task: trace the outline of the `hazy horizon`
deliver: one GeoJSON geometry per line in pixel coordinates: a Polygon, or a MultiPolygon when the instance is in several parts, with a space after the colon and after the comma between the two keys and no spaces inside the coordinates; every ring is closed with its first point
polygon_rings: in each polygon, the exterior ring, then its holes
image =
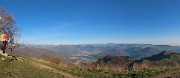
{"type": "Polygon", "coordinates": [[[142,44],[140,43],[148,44],[171,45],[180,45],[180,34],[179,36],[180,30],[180,0],[174,0],[173,1],[167,0],[85,0],[87,1],[81,0],[60,0],[62,1],[56,0],[51,1],[49,0],[18,0],[14,1],[8,0],[0,0],[0,6],[6,8],[10,13],[14,15],[16,21],[16,25],[20,27],[22,31],[21,33],[22,35],[20,40],[19,38],[19,43],[43,44],[89,44],[122,43],[135,43],[142,44]]]}
{"type": "Polygon", "coordinates": [[[100,45],[113,44],[133,44],[144,45],[148,44],[146,45],[163,45],[176,46],[180,46],[180,45],[166,44],[158,44],[144,43],[91,43],[77,44],[47,44],[43,43],[45,44],[41,43],[28,43],[20,42],[20,44],[31,45],[52,45],[56,46],[57,45],[100,45]]]}

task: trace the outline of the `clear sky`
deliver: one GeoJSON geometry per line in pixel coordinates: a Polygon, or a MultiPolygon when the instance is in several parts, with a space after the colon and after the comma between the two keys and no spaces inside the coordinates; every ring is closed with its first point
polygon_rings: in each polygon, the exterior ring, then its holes
{"type": "Polygon", "coordinates": [[[39,44],[85,44],[90,43],[88,44],[105,43],[144,43],[163,44],[167,44],[180,45],[180,0],[0,0],[0,6],[6,7],[9,12],[13,14],[16,20],[16,25],[22,29],[20,42],[39,44]]]}

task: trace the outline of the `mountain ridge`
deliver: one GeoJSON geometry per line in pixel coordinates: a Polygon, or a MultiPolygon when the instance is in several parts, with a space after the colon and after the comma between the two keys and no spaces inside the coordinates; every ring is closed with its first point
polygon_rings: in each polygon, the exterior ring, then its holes
{"type": "Polygon", "coordinates": [[[156,67],[160,67],[158,66],[162,67],[165,66],[169,67],[170,65],[170,67],[175,66],[180,64],[180,53],[176,53],[172,51],[166,50],[164,51],[161,52],[161,53],[153,55],[149,57],[144,58],[137,60],[134,59],[128,56],[116,56],[110,55],[103,57],[103,61],[105,65],[110,66],[115,65],[113,66],[121,67],[125,67],[126,65],[126,68],[133,68],[135,67],[144,68],[143,66],[147,66],[146,68],[149,67],[147,68],[156,67]],[[125,60],[125,59],[129,59],[130,60],[125,60]],[[108,64],[109,63],[111,64],[108,64]]]}

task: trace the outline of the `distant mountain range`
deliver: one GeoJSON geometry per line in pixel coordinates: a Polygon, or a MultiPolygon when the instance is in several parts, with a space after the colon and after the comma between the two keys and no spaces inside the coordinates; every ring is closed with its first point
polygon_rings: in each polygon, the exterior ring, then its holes
{"type": "Polygon", "coordinates": [[[106,44],[93,44],[75,45],[38,45],[26,44],[22,44],[21,49],[26,48],[39,48],[54,52],[66,58],[70,59],[74,59],[95,60],[100,57],[103,57],[109,55],[127,56],[131,57],[137,60],[137,59],[141,59],[145,57],[149,57],[153,55],[157,54],[165,50],[171,50],[175,52],[180,53],[180,46],[161,45],[143,44],[119,44],[110,43],[106,44]]]}

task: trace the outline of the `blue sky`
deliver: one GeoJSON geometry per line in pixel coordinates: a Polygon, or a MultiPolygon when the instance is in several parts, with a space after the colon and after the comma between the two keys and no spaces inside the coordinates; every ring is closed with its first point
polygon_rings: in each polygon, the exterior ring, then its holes
{"type": "Polygon", "coordinates": [[[108,43],[142,43],[163,44],[180,45],[180,0],[0,0],[0,6],[6,7],[9,12],[13,14],[16,20],[16,25],[20,27],[22,31],[21,34],[21,39],[19,39],[20,42],[38,44],[85,44],[108,43]]]}

